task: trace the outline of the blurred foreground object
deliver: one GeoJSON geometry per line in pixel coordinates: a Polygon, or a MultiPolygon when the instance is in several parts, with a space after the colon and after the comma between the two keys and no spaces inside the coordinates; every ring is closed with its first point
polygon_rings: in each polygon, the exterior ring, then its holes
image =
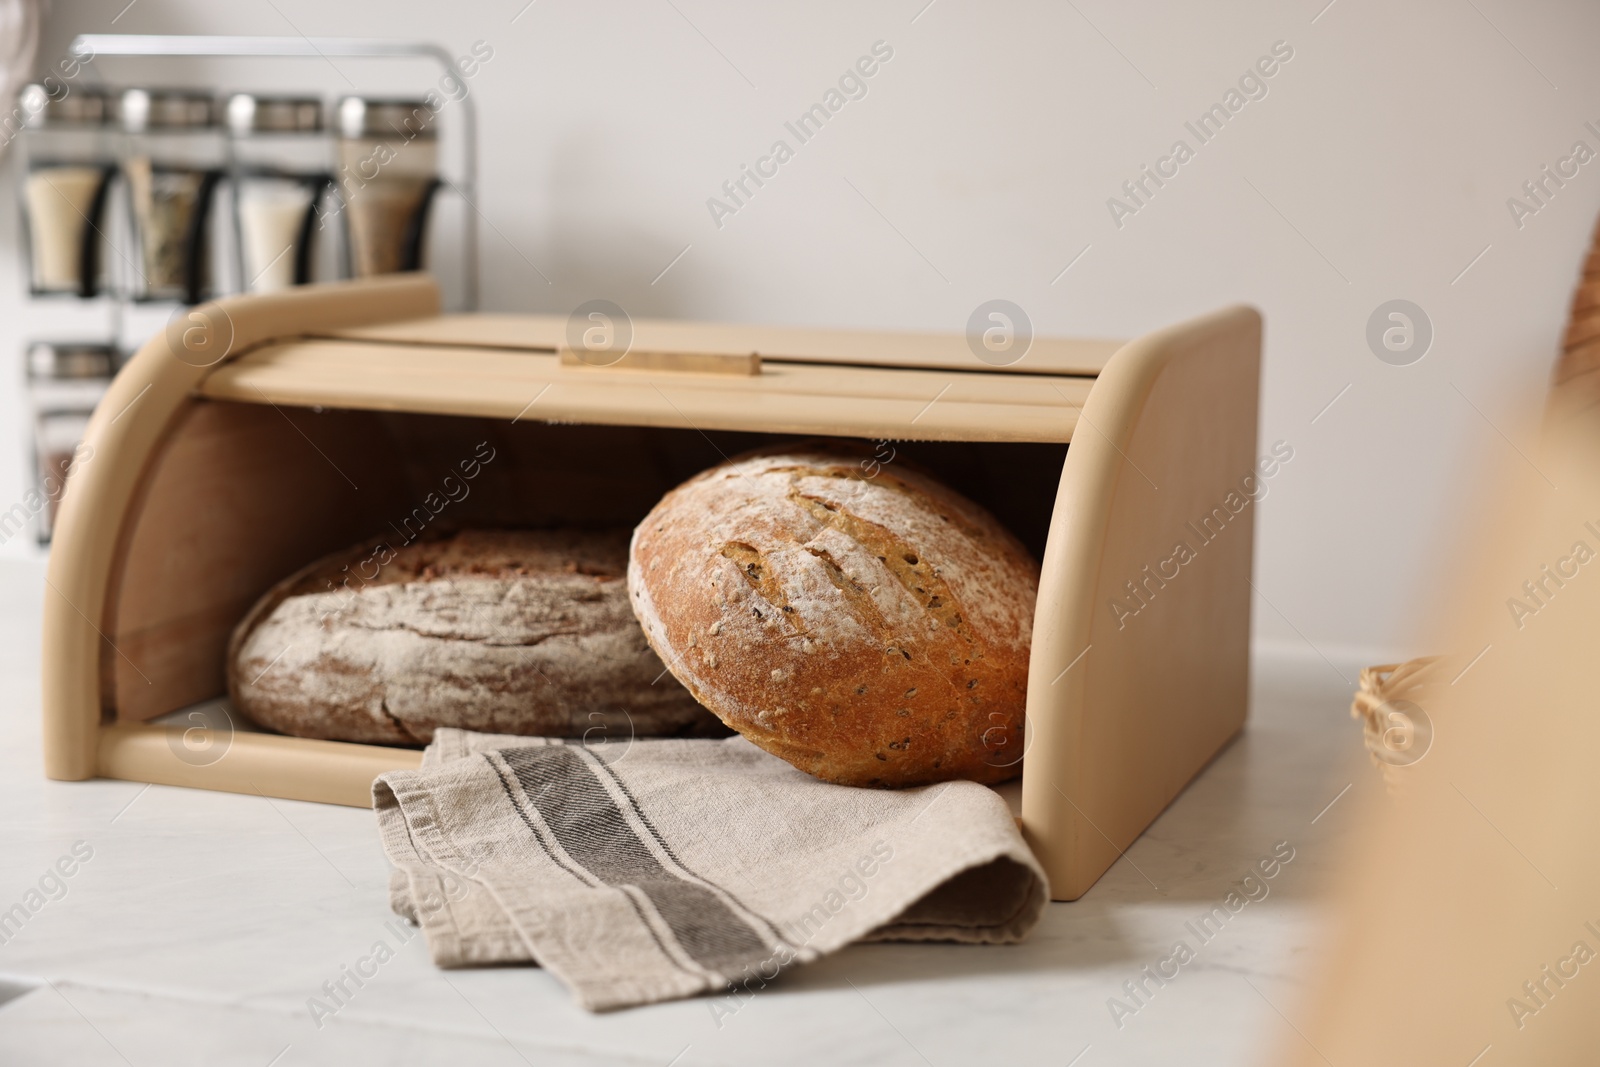
{"type": "Polygon", "coordinates": [[[1417,703],[1436,730],[1424,755],[1401,767],[1382,760],[1386,778],[1404,780],[1386,801],[1369,809],[1345,864],[1329,956],[1312,1002],[1289,1016],[1277,1064],[1593,1065],[1600,1060],[1600,855],[1592,846],[1600,827],[1600,718],[1595,713],[1600,671],[1600,415],[1584,369],[1558,385],[1540,449],[1495,499],[1502,526],[1464,555],[1435,645],[1461,658],[1417,703]]]}
{"type": "Polygon", "coordinates": [[[40,0],[0,0],[0,103],[12,120],[3,124],[4,135],[0,137],[0,153],[8,145],[20,123],[12,112],[22,86],[32,77],[37,56],[40,31],[40,0]]]}
{"type": "Polygon", "coordinates": [[[1598,224],[1572,301],[1561,355],[1556,368],[1550,406],[1554,419],[1561,419],[1575,410],[1593,406],[1600,397],[1600,224],[1598,224]]]}

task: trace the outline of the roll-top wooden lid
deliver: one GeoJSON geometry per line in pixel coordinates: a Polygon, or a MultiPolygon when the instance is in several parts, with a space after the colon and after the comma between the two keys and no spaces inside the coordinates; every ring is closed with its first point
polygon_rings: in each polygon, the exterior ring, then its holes
{"type": "Polygon", "coordinates": [[[632,320],[628,347],[614,362],[574,354],[568,316],[475,315],[427,317],[267,342],[212,369],[198,390],[207,397],[248,402],[588,423],[921,440],[1068,442],[1092,384],[1121,342],[1035,339],[1020,361],[996,367],[976,357],[961,334],[872,333],[654,320],[632,320]]]}

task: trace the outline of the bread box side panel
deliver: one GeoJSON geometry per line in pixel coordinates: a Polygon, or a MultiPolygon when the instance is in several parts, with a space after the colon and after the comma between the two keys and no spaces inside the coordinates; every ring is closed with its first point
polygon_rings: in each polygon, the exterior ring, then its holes
{"type": "Polygon", "coordinates": [[[105,709],[119,721],[142,721],[223,694],[225,647],[233,627],[268,586],[307,562],[370,535],[386,515],[397,513],[405,497],[379,417],[365,412],[314,413],[268,406],[191,401],[182,408],[149,467],[133,504],[111,578],[106,645],[102,649],[105,709]]]}
{"type": "Polygon", "coordinates": [[[1079,433],[1066,458],[1044,562],[1030,671],[1028,713],[1032,737],[1024,762],[1023,811],[1024,831],[1048,872],[1055,899],[1079,898],[1243,725],[1247,705],[1254,493],[1259,493],[1256,441],[1261,324],[1256,311],[1237,307],[1158,332],[1131,344],[1112,360],[1088,399],[1079,433]]]}
{"type": "Polygon", "coordinates": [[[180,409],[212,363],[288,332],[341,328],[437,311],[438,289],[427,277],[404,275],[369,281],[312,286],[286,293],[249,296],[188,310],[176,326],[153,337],[115,379],[85,432],[86,455],[69,476],[58,519],[48,572],[42,627],[42,684],[44,764],[48,777],[69,780],[89,778],[97,772],[103,681],[99,666],[115,562],[131,506],[146,469],[180,409]]]}

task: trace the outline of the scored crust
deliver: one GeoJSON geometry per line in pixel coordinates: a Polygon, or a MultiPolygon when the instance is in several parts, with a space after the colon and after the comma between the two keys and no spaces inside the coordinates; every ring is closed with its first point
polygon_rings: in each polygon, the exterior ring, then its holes
{"type": "Polygon", "coordinates": [[[902,461],[867,476],[861,450],[810,442],[747,454],[704,472],[668,493],[634,531],[627,571],[632,606],[652,647],[693,696],[752,742],[821,779],[847,784],[898,787],[958,778],[994,783],[1019,774],[1031,626],[1039,569],[1022,545],[985,510],[902,461]]]}
{"type": "Polygon", "coordinates": [[[349,741],[423,743],[439,725],[500,733],[585,737],[591,743],[623,742],[636,735],[714,734],[722,728],[664,671],[630,612],[625,585],[627,530],[475,530],[395,548],[380,539],[331,554],[278,583],[262,597],[232,633],[228,654],[228,687],[235,708],[262,725],[299,736],[349,741]]]}

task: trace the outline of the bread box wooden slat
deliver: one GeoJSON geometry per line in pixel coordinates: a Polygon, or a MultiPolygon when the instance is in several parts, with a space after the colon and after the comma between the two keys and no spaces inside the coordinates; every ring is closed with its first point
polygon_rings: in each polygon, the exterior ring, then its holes
{"type": "MultiPolygon", "coordinates": [[[[977,363],[961,334],[831,330],[669,320],[633,319],[631,348],[646,351],[715,353],[733,355],[755,352],[767,360],[796,362],[995,373],[1042,374],[1094,377],[1126,342],[1120,340],[1035,338],[1023,362],[1005,367],[977,363]]],[[[430,316],[379,324],[322,331],[318,336],[390,342],[553,352],[569,342],[567,316],[477,313],[430,316]]]]}
{"type": "Polygon", "coordinates": [[[980,373],[827,365],[763,358],[759,377],[688,373],[646,374],[608,367],[564,367],[554,352],[342,339],[306,339],[265,346],[222,366],[200,383],[200,392],[209,398],[238,401],[570,421],[604,425],[694,426],[703,429],[745,430],[756,426],[773,433],[979,441],[1068,441],[1094,378],[980,373]],[[450,367],[448,378],[438,374],[442,362],[450,367]]]}
{"type": "Polygon", "coordinates": [[[429,522],[416,503],[431,477],[480,438],[498,456],[451,516],[472,524],[633,523],[676,480],[776,434],[865,438],[927,467],[991,509],[1041,557],[1021,789],[1023,829],[1048,871],[1056,899],[1080,897],[1243,724],[1246,706],[1253,512],[1237,506],[1245,479],[1255,476],[1260,317],[1248,308],[1231,308],[1127,342],[1037,340],[1020,364],[993,369],[973,358],[961,336],[868,333],[637,321],[633,347],[670,356],[761,356],[756,375],[667,370],[562,365],[565,319],[551,316],[439,316],[436,286],[423,276],[402,276],[220,301],[151,340],[120,374],[88,427],[86,456],[70,477],[57,526],[44,615],[45,771],[58,780],[109,777],[356,805],[370,803],[370,779],[385,769],[417,765],[417,751],[236,731],[212,763],[189,755],[182,728],[147,721],[221,693],[222,648],[232,627],[271,582],[318,556],[376,532],[429,522]]]}

